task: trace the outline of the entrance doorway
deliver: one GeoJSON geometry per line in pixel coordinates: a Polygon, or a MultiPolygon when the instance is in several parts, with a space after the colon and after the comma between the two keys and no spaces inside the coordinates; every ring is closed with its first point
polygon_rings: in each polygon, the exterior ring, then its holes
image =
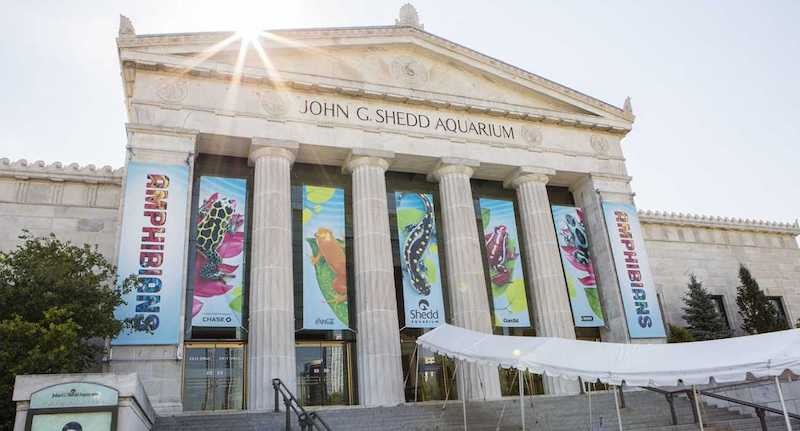
{"type": "Polygon", "coordinates": [[[301,404],[307,406],[334,405],[348,405],[354,403],[352,377],[351,343],[346,342],[330,341],[308,342],[297,342],[296,351],[296,369],[298,398],[301,404]]]}
{"type": "Polygon", "coordinates": [[[453,400],[458,398],[457,380],[455,374],[455,363],[446,357],[441,356],[422,348],[418,348],[415,338],[401,339],[401,350],[403,370],[405,385],[405,402],[440,400],[448,399],[453,400]],[[417,355],[420,356],[417,362],[417,355]]]}
{"type": "Polygon", "coordinates": [[[185,343],[183,398],[183,408],[187,411],[216,410],[240,410],[244,408],[245,378],[245,348],[244,343],[185,343]]]}

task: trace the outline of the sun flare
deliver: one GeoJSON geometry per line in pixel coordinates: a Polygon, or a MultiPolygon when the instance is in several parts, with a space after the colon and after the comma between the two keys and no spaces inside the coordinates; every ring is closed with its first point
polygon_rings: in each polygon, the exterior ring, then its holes
{"type": "Polygon", "coordinates": [[[262,37],[263,31],[255,26],[245,26],[238,29],[236,33],[239,38],[244,41],[251,43],[256,42],[262,37]]]}

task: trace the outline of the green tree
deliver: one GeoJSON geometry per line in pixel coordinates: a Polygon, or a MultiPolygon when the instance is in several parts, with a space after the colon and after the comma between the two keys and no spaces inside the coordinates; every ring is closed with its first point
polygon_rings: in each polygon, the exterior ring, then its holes
{"type": "Polygon", "coordinates": [[[669,324],[669,328],[668,343],[675,343],[690,342],[695,341],[690,332],[686,328],[669,324]]]}
{"type": "Polygon", "coordinates": [[[711,295],[704,289],[701,282],[697,280],[694,274],[689,275],[688,291],[683,298],[685,306],[682,308],[684,313],[682,317],[688,324],[688,330],[695,340],[702,341],[730,337],[730,331],[723,319],[716,309],[711,295]]]}
{"type": "Polygon", "coordinates": [[[751,275],[748,269],[744,266],[740,264],[739,273],[740,284],[737,288],[737,298],[736,300],[742,320],[741,328],[749,334],[754,334],[770,332],[786,329],[788,328],[787,323],[782,320],[774,306],[769,301],[764,293],[760,288],[757,282],[751,275]]]}
{"type": "Polygon", "coordinates": [[[97,369],[105,349],[105,340],[115,337],[123,330],[133,328],[132,321],[119,321],[114,316],[115,308],[124,303],[122,295],[133,287],[136,278],[129,277],[117,286],[116,269],[96,248],[88,245],[80,247],[59,240],[52,234],[47,237],[36,237],[24,231],[20,238],[21,242],[14,251],[0,252],[0,365],[0,431],[10,430],[13,425],[15,407],[11,399],[15,376],[20,374],[71,373],[97,369]]]}

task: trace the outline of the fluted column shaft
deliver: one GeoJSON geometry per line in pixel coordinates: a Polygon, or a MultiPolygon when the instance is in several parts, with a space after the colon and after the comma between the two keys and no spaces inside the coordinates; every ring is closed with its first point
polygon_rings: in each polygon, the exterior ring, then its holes
{"type": "Polygon", "coordinates": [[[345,168],[352,173],[355,299],[357,322],[357,337],[358,383],[360,404],[366,406],[389,406],[404,403],[404,395],[398,319],[395,289],[385,178],[388,162],[383,157],[357,156],[349,159],[345,168]]]}
{"type": "MultiPolygon", "coordinates": [[[[567,288],[563,272],[551,210],[546,188],[548,176],[541,173],[526,173],[522,172],[511,179],[510,185],[515,188],[520,210],[521,226],[525,244],[524,262],[530,286],[534,315],[534,323],[537,335],[571,339],[575,339],[574,324],[569,302],[567,288]]],[[[571,394],[579,392],[579,385],[575,382],[557,378],[545,377],[543,381],[546,394],[571,394]]]]}
{"type": "MultiPolygon", "coordinates": [[[[443,228],[443,239],[447,268],[447,275],[450,305],[452,312],[452,323],[457,326],[490,334],[492,330],[491,314],[488,301],[486,283],[470,182],[472,168],[463,164],[450,164],[442,163],[432,175],[433,180],[438,180],[443,228]]],[[[476,365],[462,361],[458,364],[459,374],[459,394],[462,399],[472,400],[497,399],[501,397],[498,371],[496,367],[476,365]]]]}
{"type": "Polygon", "coordinates": [[[607,342],[626,343],[632,342],[628,334],[627,323],[614,261],[612,249],[607,230],[601,200],[607,200],[617,202],[632,203],[632,197],[629,184],[625,182],[618,182],[598,181],[591,174],[579,179],[571,188],[577,202],[582,208],[586,217],[585,223],[590,239],[590,252],[592,257],[601,304],[604,314],[605,327],[600,328],[602,340],[607,342]]]}
{"type": "Polygon", "coordinates": [[[272,409],[274,394],[271,383],[272,378],[280,378],[292,392],[296,393],[292,250],[290,169],[295,155],[290,149],[277,147],[258,147],[250,153],[250,162],[255,165],[253,193],[253,211],[249,306],[248,363],[248,405],[250,410],[272,409]]]}

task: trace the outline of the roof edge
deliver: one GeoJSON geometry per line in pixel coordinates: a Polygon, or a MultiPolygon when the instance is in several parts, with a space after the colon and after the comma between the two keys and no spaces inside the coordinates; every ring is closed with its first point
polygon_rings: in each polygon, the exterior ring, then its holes
{"type": "MultiPolygon", "coordinates": [[[[450,40],[414,26],[404,25],[383,25],[379,26],[330,27],[264,30],[269,33],[284,37],[289,36],[308,39],[318,37],[324,37],[334,34],[338,37],[357,37],[374,35],[376,33],[407,35],[414,35],[430,42],[500,68],[512,74],[536,83],[569,98],[576,99],[602,111],[626,121],[633,123],[635,119],[633,113],[597,98],[516,66],[450,40]]],[[[166,41],[161,40],[178,38],[193,39],[200,39],[195,42],[215,43],[233,36],[237,33],[230,31],[219,31],[217,32],[204,32],[121,35],[117,40],[119,48],[131,48],[139,46],[156,45],[161,45],[165,43],[174,43],[174,40],[166,41]]]]}
{"type": "Polygon", "coordinates": [[[733,230],[764,232],[786,234],[796,236],[800,235],[800,224],[797,220],[793,223],[726,217],[669,212],[665,211],[639,210],[638,213],[642,223],[703,227],[733,230]]]}
{"type": "Polygon", "coordinates": [[[125,170],[121,167],[115,169],[108,165],[98,168],[93,164],[83,165],[72,163],[65,165],[60,162],[47,163],[41,160],[30,162],[26,159],[20,159],[13,161],[8,158],[0,158],[0,177],[9,177],[23,180],[32,179],[42,179],[54,181],[70,181],[92,183],[104,183],[121,184],[125,170]]]}

